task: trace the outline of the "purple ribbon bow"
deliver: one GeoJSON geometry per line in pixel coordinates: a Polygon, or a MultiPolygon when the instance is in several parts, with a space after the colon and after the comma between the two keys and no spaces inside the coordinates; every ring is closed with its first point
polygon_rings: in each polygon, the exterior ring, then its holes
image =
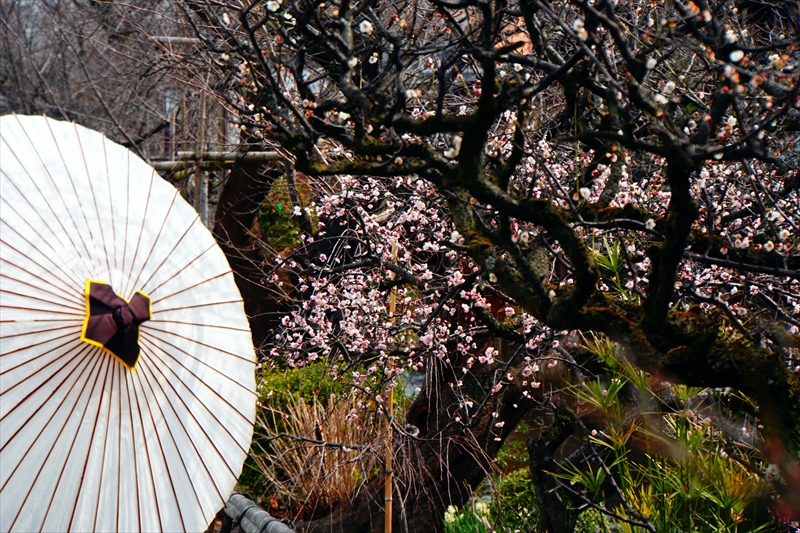
{"type": "Polygon", "coordinates": [[[99,282],[89,281],[87,293],[87,315],[82,334],[82,339],[94,345],[101,346],[115,355],[130,368],[134,368],[139,356],[140,348],[138,344],[139,334],[139,325],[151,318],[149,297],[140,292],[136,293],[129,302],[118,296],[109,284],[99,282]]]}

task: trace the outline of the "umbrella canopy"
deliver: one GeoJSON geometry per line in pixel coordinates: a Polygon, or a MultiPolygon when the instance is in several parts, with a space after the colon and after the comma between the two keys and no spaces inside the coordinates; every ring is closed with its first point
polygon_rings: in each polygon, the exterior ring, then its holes
{"type": "Polygon", "coordinates": [[[128,150],[81,126],[44,117],[0,116],[0,531],[203,531],[225,503],[238,478],[251,441],[255,414],[254,350],[241,298],[224,255],[191,207],[154,170],[128,150]]]}

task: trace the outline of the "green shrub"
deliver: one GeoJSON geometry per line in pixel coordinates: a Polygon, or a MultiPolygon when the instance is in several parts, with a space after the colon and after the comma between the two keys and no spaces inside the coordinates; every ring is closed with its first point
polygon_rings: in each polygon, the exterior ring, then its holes
{"type": "Polygon", "coordinates": [[[302,367],[279,369],[265,369],[260,372],[257,381],[257,390],[261,407],[267,409],[284,410],[290,405],[292,398],[301,398],[309,403],[317,399],[327,399],[330,395],[341,396],[349,390],[345,379],[333,380],[330,367],[324,362],[319,361],[302,367]]]}
{"type": "Polygon", "coordinates": [[[496,484],[497,492],[496,497],[499,516],[498,524],[508,531],[519,531],[524,532],[533,531],[538,524],[538,511],[529,468],[522,468],[505,475],[499,476],[496,484]]]}
{"type": "MultiPolygon", "coordinates": [[[[605,374],[576,387],[572,392],[584,409],[591,408],[605,419],[605,428],[591,432],[590,438],[604,459],[607,469],[566,464],[559,477],[591,502],[618,516],[636,520],[638,515],[645,517],[659,533],[681,533],[685,531],[718,532],[754,532],[775,530],[774,522],[764,503],[775,490],[757,471],[776,471],[775,465],[768,466],[755,448],[730,434],[730,427],[743,427],[741,422],[732,424],[744,414],[727,406],[735,404],[745,406],[751,418],[756,408],[749,399],[730,391],[695,388],[658,381],[629,363],[608,339],[594,339],[585,345],[602,360],[606,369],[605,374]],[[609,472],[634,514],[627,513],[616,498],[609,499],[609,472]],[[639,402],[641,416],[632,422],[626,412],[631,401],[639,402]],[[637,448],[635,460],[631,454],[632,448],[637,448]]],[[[494,478],[496,518],[493,525],[498,531],[538,533],[538,511],[529,469],[521,468],[494,478]]],[[[643,529],[589,507],[579,517],[575,531],[580,533],[639,532],[643,529]]],[[[521,441],[510,441],[498,455],[498,466],[505,471],[517,463],[526,454],[521,441]]]]}
{"type": "Polygon", "coordinates": [[[444,533],[491,533],[494,531],[491,525],[491,517],[487,503],[481,500],[472,500],[460,510],[453,506],[449,506],[445,513],[444,522],[444,533]]]}
{"type": "MultiPolygon", "coordinates": [[[[591,439],[604,457],[608,472],[598,467],[590,469],[580,465],[566,465],[562,478],[576,488],[582,488],[587,499],[620,516],[635,520],[637,515],[626,512],[619,503],[612,505],[605,502],[608,489],[606,478],[609,472],[633,512],[648,519],[659,532],[703,531],[708,532],[749,532],[769,530],[773,522],[763,507],[763,501],[775,489],[753,470],[768,470],[761,455],[752,446],[731,436],[724,426],[730,425],[741,415],[725,407],[733,395],[739,403],[755,408],[748,399],[730,392],[673,385],[666,386],[630,364],[610,342],[595,339],[586,346],[605,362],[607,373],[576,388],[573,395],[586,407],[591,407],[605,418],[605,429],[592,432],[591,439]],[[625,395],[638,401],[642,410],[651,410],[633,423],[625,418],[622,399],[625,395]],[[634,460],[629,452],[634,445],[640,449],[640,457],[634,460]]],[[[624,521],[606,518],[615,531],[632,532],[641,530],[624,521]]]]}
{"type": "MultiPolygon", "coordinates": [[[[538,512],[532,479],[528,468],[522,468],[500,476],[496,479],[495,507],[499,516],[495,523],[497,531],[512,532],[524,532],[539,533],[538,526],[538,512]]],[[[588,509],[580,514],[575,529],[575,533],[592,533],[605,532],[606,525],[600,513],[592,509],[588,509]]]]}

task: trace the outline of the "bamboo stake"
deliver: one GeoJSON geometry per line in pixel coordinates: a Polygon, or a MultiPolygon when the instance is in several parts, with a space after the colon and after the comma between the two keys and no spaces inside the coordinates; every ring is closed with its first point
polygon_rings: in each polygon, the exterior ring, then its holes
{"type": "MultiPolygon", "coordinates": [[[[285,157],[276,151],[256,151],[244,152],[232,151],[226,152],[222,151],[207,151],[202,153],[202,158],[207,161],[269,161],[282,159],[285,157]]],[[[178,151],[176,154],[178,160],[185,161],[193,161],[199,158],[198,153],[190,151],[178,151]]]]}
{"type": "MultiPolygon", "coordinates": [[[[394,407],[394,386],[389,389],[387,400],[388,421],[387,430],[386,467],[385,490],[385,525],[384,529],[385,533],[392,533],[392,514],[393,492],[393,441],[392,426],[394,407]]],[[[389,311],[393,320],[396,310],[396,287],[392,287],[389,298],[389,311]]],[[[397,255],[397,243],[392,243],[392,259],[396,261],[397,255]]],[[[390,280],[395,278],[395,272],[390,272],[390,280]]]]}
{"type": "MultiPolygon", "coordinates": [[[[210,169],[231,167],[240,161],[255,162],[280,160],[284,157],[278,152],[211,152],[202,153],[202,168],[206,168],[210,169]]],[[[174,171],[196,166],[198,163],[198,158],[196,152],[187,152],[177,151],[176,160],[166,161],[150,161],[150,165],[158,171],[174,171]]]]}
{"type": "Polygon", "coordinates": [[[203,170],[203,154],[205,150],[206,105],[206,92],[201,92],[200,115],[198,123],[198,128],[197,157],[195,165],[195,193],[194,204],[195,210],[199,213],[201,221],[208,228],[208,200],[207,193],[208,187],[206,174],[203,170]]]}

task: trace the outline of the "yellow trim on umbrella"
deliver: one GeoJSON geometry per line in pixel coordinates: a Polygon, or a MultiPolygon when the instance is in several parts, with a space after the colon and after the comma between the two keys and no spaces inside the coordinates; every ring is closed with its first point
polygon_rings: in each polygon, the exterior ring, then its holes
{"type": "MultiPolygon", "coordinates": [[[[85,299],[85,316],[82,327],[80,339],[89,344],[100,348],[107,353],[113,356],[126,367],[133,371],[137,368],[135,363],[133,367],[130,366],[118,356],[114,353],[106,348],[102,343],[86,337],[86,332],[90,316],[90,288],[92,283],[110,286],[110,283],[94,279],[87,279],[85,283],[84,293],[85,299]]],[[[152,300],[148,294],[142,291],[135,291],[148,298],[148,313],[152,318],[152,300]]],[[[141,332],[140,328],[137,328],[137,344],[139,343],[141,332]]],[[[115,292],[115,294],[127,304],[130,302],[115,292]]],[[[137,363],[139,358],[137,356],[137,363]]]]}

